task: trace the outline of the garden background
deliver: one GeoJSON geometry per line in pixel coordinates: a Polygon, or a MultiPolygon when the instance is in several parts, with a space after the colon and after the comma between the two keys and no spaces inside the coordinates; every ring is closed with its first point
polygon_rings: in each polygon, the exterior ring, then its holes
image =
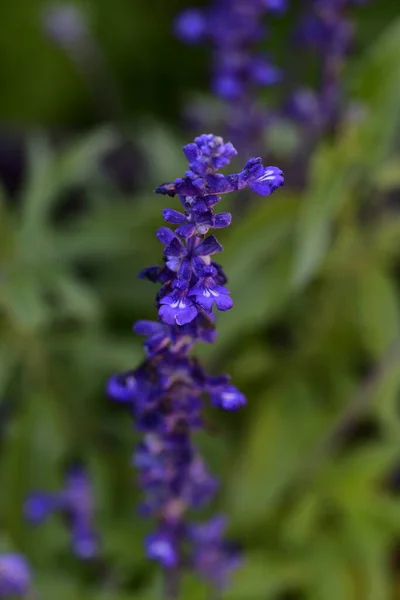
{"type": "MultiPolygon", "coordinates": [[[[188,2],[173,0],[88,0],[80,4],[92,41],[88,54],[53,41],[43,22],[49,5],[38,0],[2,2],[0,25],[0,177],[2,182],[0,230],[0,549],[24,553],[31,563],[39,600],[154,600],[161,597],[161,576],[145,556],[141,540],[151,526],[134,511],[140,499],[130,458],[136,439],[127,410],[106,398],[106,380],[112,373],[136,366],[142,358],[141,340],[131,332],[137,318],[155,318],[154,286],[136,278],[142,267],[159,262],[160,249],[153,233],[161,223],[160,209],[174,205],[152,192],[158,184],[180,176],[185,167],[181,146],[203,131],[189,129],[181,114],[190,99],[208,97],[209,48],[184,45],[172,35],[173,18],[188,2]],[[36,528],[22,518],[23,500],[32,489],[58,490],[66,464],[82,460],[93,479],[101,558],[82,563],[71,554],[68,530],[57,516],[36,528]]],[[[235,304],[234,310],[218,316],[219,342],[199,352],[213,373],[227,372],[248,398],[248,407],[228,415],[211,408],[207,417],[213,427],[198,440],[213,472],[223,481],[217,504],[230,518],[230,535],[243,543],[246,561],[223,598],[234,600],[387,600],[400,598],[400,156],[400,12],[397,0],[378,0],[353,10],[358,40],[343,75],[348,95],[358,106],[333,135],[325,135],[305,157],[307,133],[282,120],[272,126],[265,140],[264,164],[277,164],[286,170],[286,186],[270,199],[236,199],[233,226],[220,237],[225,249],[222,258],[235,304]]],[[[303,3],[293,0],[287,15],[271,19],[268,47],[294,81],[300,72],[313,81],[313,65],[293,50],[290,33],[303,3]]],[[[195,600],[208,598],[200,582],[188,576],[180,597],[195,600]]],[[[275,94],[265,100],[276,106],[275,94]]]]}

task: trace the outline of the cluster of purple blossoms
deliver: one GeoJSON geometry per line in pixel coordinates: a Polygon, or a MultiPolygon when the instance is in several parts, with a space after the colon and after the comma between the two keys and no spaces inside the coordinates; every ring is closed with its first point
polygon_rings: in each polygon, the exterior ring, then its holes
{"type": "Polygon", "coordinates": [[[22,555],[14,553],[6,553],[0,555],[0,598],[21,597],[25,597],[31,592],[31,573],[30,568],[26,560],[22,555]]]}
{"type": "Polygon", "coordinates": [[[93,522],[94,505],[92,488],[91,483],[86,473],[81,467],[76,466],[68,470],[64,487],[59,492],[36,492],[30,495],[25,503],[24,512],[27,519],[36,524],[41,523],[51,515],[60,512],[66,519],[71,531],[71,538],[73,551],[80,559],[93,559],[98,553],[99,545],[93,522]]]}
{"type": "Polygon", "coordinates": [[[156,297],[159,321],[138,321],[134,328],[137,334],[145,336],[144,346],[147,358],[137,369],[111,377],[108,386],[108,395],[115,400],[128,403],[133,413],[136,427],[144,435],[136,450],[133,461],[139,473],[139,483],[146,496],[141,511],[157,520],[157,530],[146,539],[147,555],[156,560],[171,574],[189,567],[217,587],[225,586],[231,571],[238,565],[239,555],[236,548],[224,540],[225,519],[217,517],[203,524],[192,525],[187,522],[186,515],[189,509],[202,507],[211,501],[218,487],[218,481],[208,473],[204,462],[193,444],[193,434],[203,426],[203,397],[208,394],[213,405],[226,410],[236,410],[245,404],[245,397],[229,380],[229,376],[210,376],[189,352],[197,342],[213,343],[215,339],[215,320],[213,308],[223,311],[230,309],[232,304],[223,269],[212,257],[223,249],[213,234],[206,236],[210,229],[227,227],[232,219],[228,213],[215,213],[215,207],[221,200],[221,195],[248,187],[258,194],[267,196],[283,183],[283,174],[277,167],[263,167],[260,159],[250,159],[240,173],[226,176],[217,172],[237,154],[231,143],[224,143],[222,138],[211,135],[200,135],[183,149],[190,166],[184,177],[160,186],[155,192],[179,198],[183,212],[165,208],[163,215],[167,222],[177,226],[176,231],[164,226],[157,231],[157,237],[164,247],[164,265],[146,268],[140,276],[162,285],[156,297]]]}
{"type": "Polygon", "coordinates": [[[226,102],[228,107],[227,122],[229,133],[235,143],[246,151],[254,147],[267,122],[267,110],[257,102],[259,88],[276,84],[281,80],[281,73],[266,54],[259,51],[257,46],[266,36],[263,20],[267,13],[282,13],[286,7],[286,0],[215,0],[208,9],[187,9],[178,16],[175,23],[175,30],[178,37],[188,43],[206,42],[212,47],[213,55],[212,91],[226,102]]]}
{"type": "Polygon", "coordinates": [[[354,25],[348,13],[351,6],[365,3],[368,0],[312,0],[310,10],[303,16],[297,31],[297,43],[315,53],[320,66],[320,80],[317,90],[302,86],[292,96],[288,105],[290,114],[302,123],[311,126],[318,131],[333,128],[340,118],[342,111],[342,72],[345,61],[352,47],[354,40],[354,25]]]}

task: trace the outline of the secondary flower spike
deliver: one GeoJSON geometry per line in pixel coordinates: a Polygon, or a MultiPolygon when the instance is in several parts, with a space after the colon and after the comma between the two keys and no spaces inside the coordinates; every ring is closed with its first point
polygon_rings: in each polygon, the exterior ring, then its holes
{"type": "Polygon", "coordinates": [[[202,43],[211,49],[211,86],[213,94],[221,98],[224,104],[224,112],[221,116],[236,144],[240,144],[239,148],[262,148],[262,134],[270,118],[269,111],[260,97],[263,88],[267,88],[281,82],[282,78],[281,70],[275,66],[269,55],[261,49],[269,33],[265,22],[271,15],[285,13],[287,0],[210,0],[209,5],[201,8],[189,8],[179,13],[174,23],[175,34],[184,42],[188,44],[202,43]]]}
{"type": "Polygon", "coordinates": [[[80,559],[90,559],[96,556],[98,552],[98,539],[94,529],[93,520],[93,502],[91,482],[85,472],[81,467],[76,466],[68,470],[64,487],[59,492],[37,492],[30,495],[24,504],[24,515],[32,522],[38,524],[42,522],[54,513],[61,513],[66,516],[70,528],[73,551],[80,559]]]}
{"type": "Polygon", "coordinates": [[[223,195],[246,188],[266,197],[283,184],[283,172],[276,167],[264,167],[259,158],[250,159],[239,174],[223,175],[218,172],[237,154],[231,143],[211,134],[203,134],[183,148],[189,167],[183,177],[161,185],[156,192],[180,199],[181,209],[165,208],[162,213],[165,221],[177,228],[160,227],[155,235],[163,247],[163,265],[145,268],[139,276],[161,285],[156,296],[158,321],[139,320],[134,327],[135,332],[145,338],[144,347],[147,357],[136,369],[112,377],[108,384],[108,395],[115,400],[127,404],[133,414],[136,427],[143,435],[134,455],[133,463],[139,474],[139,484],[144,491],[143,514],[153,517],[157,523],[156,530],[146,538],[147,556],[159,562],[175,581],[184,568],[189,568],[218,588],[226,587],[229,575],[240,564],[240,555],[235,547],[224,540],[225,520],[219,516],[201,524],[188,523],[187,511],[208,505],[218,489],[218,481],[208,473],[206,466],[194,444],[194,434],[204,426],[202,416],[205,396],[209,397],[212,405],[225,410],[234,411],[246,404],[245,396],[230,382],[228,375],[210,376],[191,354],[192,347],[198,342],[215,343],[215,310],[226,311],[233,307],[223,267],[214,260],[214,255],[222,251],[222,246],[210,231],[230,226],[231,214],[215,210],[223,195]]]}

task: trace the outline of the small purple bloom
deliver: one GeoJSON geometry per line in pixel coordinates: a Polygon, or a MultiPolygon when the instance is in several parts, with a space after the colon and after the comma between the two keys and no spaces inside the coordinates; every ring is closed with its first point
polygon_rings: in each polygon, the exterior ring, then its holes
{"type": "Polygon", "coordinates": [[[282,78],[282,73],[277,67],[261,57],[256,57],[252,62],[250,68],[250,75],[252,80],[256,83],[263,86],[268,86],[273,85],[280,82],[282,78]]]}
{"type": "Polygon", "coordinates": [[[231,224],[232,216],[230,213],[220,213],[215,215],[214,214],[212,225],[213,227],[218,229],[227,227],[231,224]]]}
{"type": "Polygon", "coordinates": [[[164,209],[162,212],[164,219],[168,222],[172,224],[182,224],[186,222],[186,216],[181,213],[175,210],[171,209],[164,209]]]}
{"type": "Polygon", "coordinates": [[[208,269],[204,269],[204,274],[203,278],[199,280],[197,284],[191,288],[189,294],[194,297],[196,303],[209,312],[212,310],[214,303],[220,311],[225,311],[231,309],[233,305],[232,299],[230,298],[228,289],[216,283],[214,278],[217,274],[215,267],[209,267],[208,269]]]}
{"type": "Polygon", "coordinates": [[[107,392],[110,398],[122,402],[130,402],[134,400],[136,393],[136,381],[133,372],[131,375],[127,374],[122,375],[116,375],[110,378],[108,382],[107,388],[107,392]]]}
{"type": "Polygon", "coordinates": [[[147,537],[146,542],[147,553],[150,558],[156,560],[167,569],[170,569],[176,566],[178,562],[178,554],[173,542],[173,541],[167,533],[160,532],[151,535],[147,537]]]}
{"type": "Polygon", "coordinates": [[[270,12],[280,13],[284,12],[287,8],[287,0],[264,0],[266,6],[270,12]]]}
{"type": "Polygon", "coordinates": [[[83,13],[75,4],[66,2],[53,5],[44,11],[43,16],[43,22],[45,31],[49,37],[62,46],[68,46],[73,45],[85,38],[88,33],[87,23],[83,13]]]}
{"type": "Polygon", "coordinates": [[[198,312],[192,301],[188,296],[186,290],[176,290],[161,299],[161,306],[159,310],[159,315],[162,321],[170,325],[183,325],[192,321],[197,316],[198,312]]]}
{"type": "Polygon", "coordinates": [[[202,12],[196,9],[187,9],[180,14],[175,21],[174,27],[176,35],[185,42],[190,43],[198,43],[203,37],[205,33],[206,21],[202,12]]]}
{"type": "Polygon", "coordinates": [[[243,88],[240,79],[230,74],[220,74],[214,77],[212,88],[215,93],[222,98],[226,100],[235,100],[239,98],[243,90],[243,88]]]}
{"type": "Polygon", "coordinates": [[[143,343],[148,356],[152,356],[161,351],[171,340],[171,333],[168,327],[158,322],[147,321],[141,320],[143,321],[137,321],[134,326],[134,331],[139,335],[147,336],[147,340],[143,343]]]}
{"type": "Polygon", "coordinates": [[[246,398],[235,386],[231,385],[225,385],[211,391],[211,400],[214,405],[225,410],[234,411],[242,407],[246,404],[246,398]]]}
{"type": "Polygon", "coordinates": [[[251,190],[256,193],[263,196],[268,196],[279,187],[283,185],[284,182],[283,173],[279,168],[275,167],[262,167],[261,174],[252,176],[249,179],[248,184],[251,190]]]}
{"type": "Polygon", "coordinates": [[[0,554],[0,598],[17,597],[24,597],[29,593],[31,586],[31,572],[28,564],[26,560],[22,555],[14,553],[0,554]]]}
{"type": "Polygon", "coordinates": [[[56,512],[60,512],[67,516],[71,532],[72,547],[76,555],[83,559],[90,559],[96,556],[98,552],[98,539],[94,529],[93,516],[94,511],[91,482],[82,468],[77,466],[67,470],[65,486],[60,491],[51,493],[41,492],[31,494],[24,503],[24,513],[26,518],[37,524],[43,521],[56,512]]]}
{"type": "Polygon", "coordinates": [[[236,546],[224,540],[224,533],[226,526],[226,518],[218,516],[200,525],[191,526],[189,534],[192,541],[194,550],[192,559],[194,567],[202,577],[214,584],[216,588],[223,590],[229,584],[230,576],[242,563],[242,559],[241,554],[236,546]]]}

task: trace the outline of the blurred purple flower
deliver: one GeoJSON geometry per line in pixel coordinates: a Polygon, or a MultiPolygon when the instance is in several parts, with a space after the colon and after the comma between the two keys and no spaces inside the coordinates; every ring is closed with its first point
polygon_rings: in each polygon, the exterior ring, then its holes
{"type": "Polygon", "coordinates": [[[260,137],[268,122],[266,108],[258,103],[259,88],[274,85],[282,80],[280,70],[266,57],[258,49],[259,42],[266,37],[266,30],[263,22],[268,13],[283,13],[286,8],[286,0],[213,0],[209,7],[204,9],[191,8],[183,11],[175,18],[174,31],[183,42],[194,44],[203,42],[212,48],[212,74],[211,87],[214,93],[226,102],[228,110],[226,116],[229,133],[237,144],[247,151],[258,151],[260,137]]]}
{"type": "Polygon", "coordinates": [[[354,4],[362,4],[368,0],[313,0],[308,11],[304,13],[296,32],[296,40],[298,45],[306,47],[316,54],[320,67],[320,79],[317,90],[302,88],[295,90],[286,104],[286,108],[289,114],[301,123],[310,126],[315,130],[324,130],[334,128],[343,111],[342,75],[343,67],[353,44],[355,27],[348,14],[348,8],[354,4]]]}
{"type": "Polygon", "coordinates": [[[66,516],[70,528],[73,551],[80,559],[93,559],[98,554],[98,539],[94,528],[93,519],[94,508],[91,482],[84,470],[77,466],[68,470],[64,487],[59,492],[37,492],[30,495],[25,502],[24,513],[27,519],[34,523],[38,524],[42,522],[52,514],[59,512],[66,516]]]}
{"type": "Polygon", "coordinates": [[[26,560],[22,555],[14,553],[5,553],[0,555],[0,598],[17,597],[24,597],[29,593],[31,586],[31,572],[28,564],[26,560]]]}
{"type": "Polygon", "coordinates": [[[42,14],[43,26],[46,33],[53,41],[63,46],[68,46],[73,45],[85,38],[88,32],[86,19],[83,13],[77,5],[69,2],[61,3],[62,2],[49,5],[45,8],[42,14]]]}

